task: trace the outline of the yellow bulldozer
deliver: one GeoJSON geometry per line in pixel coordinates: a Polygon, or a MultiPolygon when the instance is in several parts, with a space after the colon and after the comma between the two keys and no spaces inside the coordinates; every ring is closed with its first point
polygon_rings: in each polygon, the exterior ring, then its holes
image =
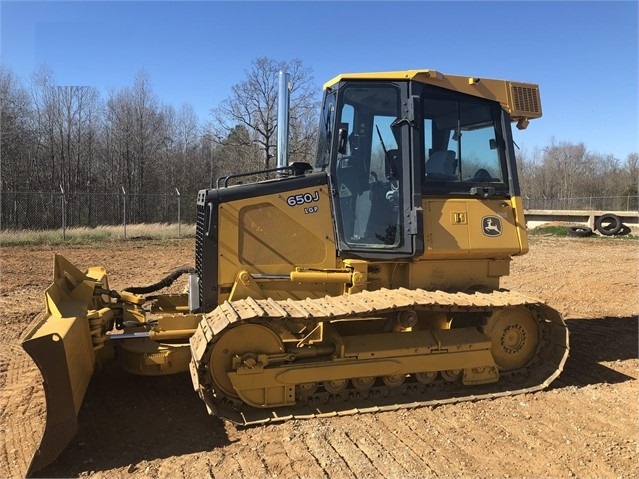
{"type": "MultiPolygon", "coordinates": [[[[568,354],[568,331],[559,313],[539,300],[500,288],[500,278],[508,274],[512,256],[527,253],[528,245],[511,126],[525,129],[530,120],[541,117],[540,91],[536,84],[443,74],[433,69],[338,75],[324,85],[315,163],[288,163],[282,154],[271,178],[249,183],[242,174],[219,179],[216,187],[198,192],[194,268],[179,270],[152,286],[117,291],[110,289],[105,268],[97,266],[82,272],[60,255],[54,255],[54,281],[45,293],[46,307],[35,326],[23,337],[22,344],[42,372],[47,405],[45,434],[30,466],[31,473],[54,461],[79,428],[77,416],[96,365],[115,361],[131,374],[162,375],[190,371],[193,387],[210,413],[242,425],[389,410],[511,395],[544,389],[561,373],[568,354]],[[185,273],[189,289],[180,295],[158,292],[185,273]]],[[[287,75],[280,84],[280,110],[287,108],[287,75]]],[[[278,138],[278,151],[287,152],[285,133],[278,138]]],[[[279,115],[280,132],[288,129],[287,115],[279,115]]]]}

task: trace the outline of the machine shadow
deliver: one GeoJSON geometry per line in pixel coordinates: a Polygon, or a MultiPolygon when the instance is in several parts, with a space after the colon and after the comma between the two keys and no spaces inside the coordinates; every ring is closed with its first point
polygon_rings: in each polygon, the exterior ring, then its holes
{"type": "Polygon", "coordinates": [[[55,462],[35,473],[33,477],[66,477],[77,476],[84,471],[104,471],[152,460],[210,450],[230,444],[223,422],[219,418],[208,415],[205,405],[194,390],[188,373],[156,377],[137,376],[118,371],[103,371],[95,373],[92,378],[79,414],[79,432],[55,462]]]}
{"type": "Polygon", "coordinates": [[[570,386],[584,386],[605,383],[613,384],[636,379],[606,366],[600,362],[622,361],[639,357],[638,329],[639,319],[636,315],[630,317],[608,317],[593,319],[567,319],[566,323],[570,334],[570,353],[563,372],[556,381],[552,384],[551,388],[560,388],[570,386]]]}

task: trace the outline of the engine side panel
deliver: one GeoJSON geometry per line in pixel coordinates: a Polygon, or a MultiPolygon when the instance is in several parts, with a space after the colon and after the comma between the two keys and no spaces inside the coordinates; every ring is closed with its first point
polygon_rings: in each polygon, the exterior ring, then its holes
{"type": "Polygon", "coordinates": [[[241,299],[249,295],[257,297],[272,297],[276,299],[316,297],[340,294],[344,287],[337,284],[300,284],[290,281],[289,274],[297,268],[309,268],[317,270],[333,270],[338,267],[328,179],[323,172],[302,177],[247,185],[240,185],[209,191],[206,201],[202,201],[204,238],[196,255],[205,299],[203,309],[207,310],[229,299],[241,299]],[[256,281],[256,278],[269,278],[268,281],[256,281]]]}

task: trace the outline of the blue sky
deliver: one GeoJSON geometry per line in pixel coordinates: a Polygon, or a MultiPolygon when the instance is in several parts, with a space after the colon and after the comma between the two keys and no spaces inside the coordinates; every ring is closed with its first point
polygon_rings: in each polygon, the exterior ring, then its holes
{"type": "Polygon", "coordinates": [[[228,96],[232,85],[243,80],[254,59],[265,56],[277,61],[297,58],[312,69],[319,96],[322,83],[340,73],[428,68],[451,74],[539,83],[544,117],[531,123],[527,130],[514,133],[517,144],[529,153],[555,142],[583,142],[590,151],[623,159],[630,153],[638,151],[638,1],[511,1],[505,2],[471,1],[207,1],[109,1],[35,2],[2,0],[0,4],[0,61],[27,85],[33,72],[43,64],[51,70],[59,85],[84,85],[99,88],[105,100],[109,90],[132,85],[137,71],[146,70],[159,101],[179,109],[185,102],[191,104],[202,123],[210,120],[209,109],[228,96]]]}

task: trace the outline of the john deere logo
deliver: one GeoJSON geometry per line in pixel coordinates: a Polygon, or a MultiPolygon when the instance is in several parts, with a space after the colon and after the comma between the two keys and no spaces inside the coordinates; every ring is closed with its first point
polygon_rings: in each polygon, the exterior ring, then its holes
{"type": "Polygon", "coordinates": [[[502,227],[501,218],[494,216],[487,216],[482,218],[482,228],[484,235],[492,237],[500,236],[502,233],[502,227]]]}

